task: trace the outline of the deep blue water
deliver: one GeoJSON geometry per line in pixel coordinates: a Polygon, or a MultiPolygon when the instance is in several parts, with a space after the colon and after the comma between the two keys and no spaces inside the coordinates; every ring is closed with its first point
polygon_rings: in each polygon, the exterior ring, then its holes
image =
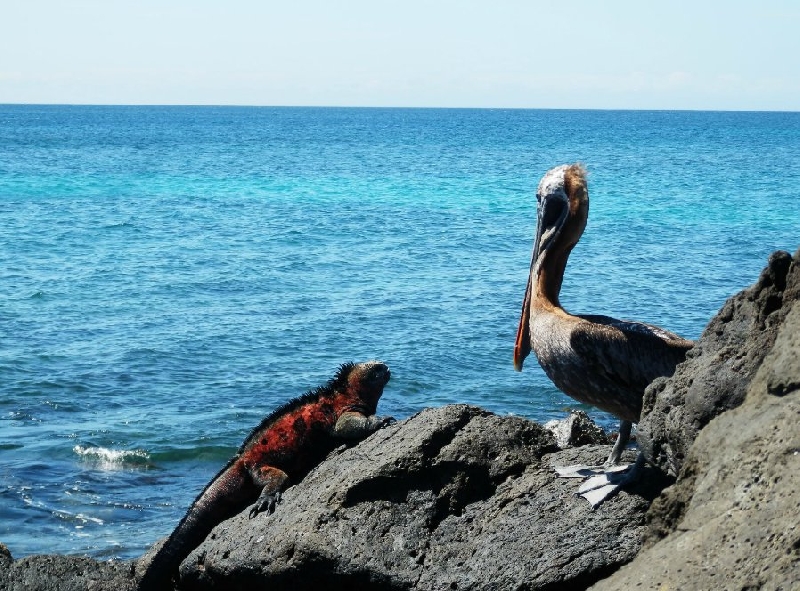
{"type": "MultiPolygon", "coordinates": [[[[513,371],[511,357],[535,225],[535,188],[543,172],[557,164],[579,160],[589,167],[591,208],[588,227],[567,268],[561,302],[573,313],[601,313],[653,322],[695,339],[726,298],[754,281],[773,249],[795,250],[800,244],[800,113],[781,113],[156,107],[0,106],[0,538],[16,557],[45,552],[79,553],[100,557],[132,557],[172,530],[194,497],[265,414],[284,401],[326,381],[343,361],[383,358],[394,372],[378,411],[403,418],[427,406],[463,402],[541,420],[559,417],[578,405],[556,390],[533,361],[520,375],[513,371]]],[[[610,416],[592,412],[603,425],[613,426],[610,416]]]]}

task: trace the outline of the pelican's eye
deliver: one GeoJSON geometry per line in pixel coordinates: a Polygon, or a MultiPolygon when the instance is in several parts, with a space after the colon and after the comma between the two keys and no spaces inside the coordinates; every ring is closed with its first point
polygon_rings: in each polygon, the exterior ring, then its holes
{"type": "Polygon", "coordinates": [[[559,199],[552,199],[547,202],[542,214],[542,228],[548,228],[554,226],[566,216],[567,203],[559,199]]]}

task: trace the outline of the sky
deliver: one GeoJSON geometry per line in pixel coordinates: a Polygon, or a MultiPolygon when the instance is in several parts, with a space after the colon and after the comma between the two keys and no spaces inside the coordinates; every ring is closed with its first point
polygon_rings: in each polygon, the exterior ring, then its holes
{"type": "Polygon", "coordinates": [[[755,110],[800,110],[800,1],[622,0],[279,0],[0,0],[0,103],[434,107],[755,110]]]}

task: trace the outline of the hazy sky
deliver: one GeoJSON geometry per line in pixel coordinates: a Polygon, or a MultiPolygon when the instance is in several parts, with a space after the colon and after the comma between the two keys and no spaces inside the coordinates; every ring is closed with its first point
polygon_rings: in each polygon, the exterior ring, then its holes
{"type": "Polygon", "coordinates": [[[0,103],[184,104],[595,108],[800,110],[800,0],[711,1],[631,0],[474,1],[413,0],[0,0],[0,103]]]}

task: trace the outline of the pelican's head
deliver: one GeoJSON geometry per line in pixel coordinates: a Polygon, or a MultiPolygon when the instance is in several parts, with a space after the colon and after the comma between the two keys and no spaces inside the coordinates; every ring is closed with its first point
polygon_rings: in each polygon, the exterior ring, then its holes
{"type": "MultiPolygon", "coordinates": [[[[567,256],[579,239],[585,228],[588,215],[588,195],[585,169],[579,164],[565,165],[549,169],[542,178],[537,188],[538,216],[529,275],[517,337],[514,356],[514,366],[517,371],[521,371],[524,360],[531,351],[529,322],[531,299],[534,295],[534,285],[537,285],[546,260],[558,253],[564,256],[558,261],[565,265],[567,256]]],[[[554,305],[558,305],[558,294],[563,276],[563,266],[554,272],[556,276],[547,278],[548,296],[554,305]]]]}
{"type": "Polygon", "coordinates": [[[577,242],[585,227],[588,215],[588,196],[586,178],[586,170],[579,164],[562,165],[549,170],[543,177],[539,184],[536,196],[538,204],[538,221],[534,249],[537,258],[532,262],[539,265],[547,250],[555,244],[569,221],[569,232],[559,242],[559,246],[571,249],[577,242]]]}

